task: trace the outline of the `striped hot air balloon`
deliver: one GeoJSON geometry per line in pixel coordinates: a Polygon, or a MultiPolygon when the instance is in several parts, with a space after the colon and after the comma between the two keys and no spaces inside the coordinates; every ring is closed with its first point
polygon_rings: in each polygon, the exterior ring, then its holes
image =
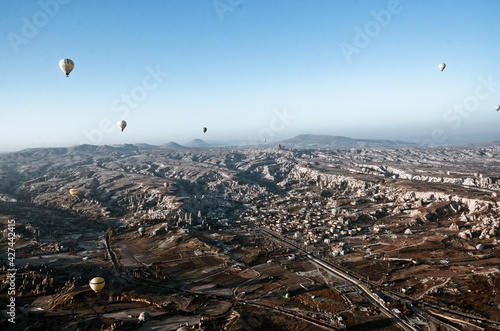
{"type": "Polygon", "coordinates": [[[98,293],[104,288],[105,284],[105,280],[101,277],[95,277],[90,281],[89,285],[94,292],[98,293]]]}
{"type": "Polygon", "coordinates": [[[59,66],[61,69],[66,75],[66,77],[68,77],[70,72],[74,69],[74,62],[71,60],[66,58],[59,61],[59,66]]]}

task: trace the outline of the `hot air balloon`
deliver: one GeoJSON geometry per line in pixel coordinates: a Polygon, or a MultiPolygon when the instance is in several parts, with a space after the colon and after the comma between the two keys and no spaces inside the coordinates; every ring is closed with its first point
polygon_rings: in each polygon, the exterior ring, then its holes
{"type": "Polygon", "coordinates": [[[70,72],[74,69],[74,63],[72,60],[68,59],[63,59],[59,61],[59,66],[61,69],[66,75],[66,77],[68,77],[70,72]]]}
{"type": "Polygon", "coordinates": [[[499,111],[500,109],[500,105],[498,105],[495,107],[496,111],[499,111]]]}
{"type": "Polygon", "coordinates": [[[442,71],[445,69],[446,65],[445,63],[440,63],[438,66],[438,68],[442,71]]]}
{"type": "Polygon", "coordinates": [[[204,134],[205,133],[207,132],[207,128],[205,127],[204,126],[202,130],[204,134]]]}
{"type": "Polygon", "coordinates": [[[164,182],[164,184],[163,184],[165,188],[168,188],[169,187],[169,183],[168,182],[164,182]]]}
{"type": "Polygon", "coordinates": [[[138,231],[141,236],[145,233],[145,228],[146,227],[142,226],[140,227],[139,227],[138,231]]]}
{"type": "Polygon", "coordinates": [[[486,249],[487,249],[486,245],[482,244],[478,244],[476,247],[477,250],[481,250],[482,251],[486,249]]]}
{"type": "Polygon", "coordinates": [[[101,277],[96,277],[92,279],[89,284],[92,290],[93,290],[97,293],[98,293],[104,288],[105,284],[105,280],[101,277]]]}
{"type": "Polygon", "coordinates": [[[72,196],[76,196],[78,194],[78,190],[73,188],[69,190],[69,192],[72,196]]]}
{"type": "Polygon", "coordinates": [[[123,131],[127,125],[126,121],[122,120],[120,120],[117,124],[117,126],[121,129],[122,133],[123,131]]]}
{"type": "Polygon", "coordinates": [[[139,316],[138,320],[144,322],[149,321],[150,319],[150,314],[147,312],[142,312],[139,316]]]}

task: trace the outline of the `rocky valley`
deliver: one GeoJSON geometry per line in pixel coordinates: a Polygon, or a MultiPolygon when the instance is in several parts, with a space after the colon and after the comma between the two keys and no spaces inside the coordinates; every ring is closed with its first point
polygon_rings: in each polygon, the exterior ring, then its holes
{"type": "Polygon", "coordinates": [[[500,328],[499,266],[500,204],[500,145],[423,148],[412,146],[369,146],[322,149],[291,148],[285,144],[270,148],[175,148],[138,145],[106,146],[84,145],[66,148],[29,149],[0,155],[1,284],[2,326],[15,330],[238,330],[495,330],[500,328]],[[107,282],[103,290],[96,294],[88,285],[91,278],[100,276],[107,282]],[[9,323],[10,302],[14,302],[15,324],[9,323]]]}

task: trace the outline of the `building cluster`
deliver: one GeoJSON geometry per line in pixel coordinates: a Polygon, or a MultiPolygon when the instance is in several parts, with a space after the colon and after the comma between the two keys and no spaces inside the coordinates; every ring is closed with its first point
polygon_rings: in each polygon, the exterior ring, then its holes
{"type": "Polygon", "coordinates": [[[354,225],[349,217],[339,208],[324,206],[317,200],[313,198],[305,201],[292,196],[282,198],[271,198],[259,204],[259,206],[240,215],[243,221],[278,233],[301,244],[306,247],[316,246],[323,244],[330,248],[333,255],[344,255],[349,249],[347,244],[343,241],[345,237],[358,235],[362,230],[362,228],[354,225]]]}

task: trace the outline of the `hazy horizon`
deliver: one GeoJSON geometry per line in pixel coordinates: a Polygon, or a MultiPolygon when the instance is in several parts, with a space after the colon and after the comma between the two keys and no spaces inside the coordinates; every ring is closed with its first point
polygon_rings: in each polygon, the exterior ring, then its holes
{"type": "Polygon", "coordinates": [[[32,146],[16,149],[12,149],[0,150],[0,154],[10,153],[14,153],[28,149],[49,148],[66,148],[83,145],[85,144],[97,146],[113,146],[136,145],[147,145],[159,147],[171,143],[175,143],[180,145],[183,147],[190,147],[189,144],[197,140],[207,143],[211,147],[218,147],[215,145],[220,145],[220,147],[252,147],[250,146],[267,147],[274,146],[279,143],[303,135],[324,135],[334,137],[342,137],[357,140],[374,140],[400,142],[415,144],[415,147],[432,147],[455,146],[457,147],[470,145],[488,143],[493,143],[499,141],[494,139],[468,139],[461,141],[460,139],[456,139],[454,143],[444,143],[431,145],[423,139],[406,140],[404,139],[390,139],[375,137],[372,138],[360,137],[338,136],[325,133],[318,134],[314,133],[299,133],[299,134],[274,141],[261,141],[245,139],[239,141],[235,140],[220,140],[204,139],[202,137],[184,141],[173,140],[155,143],[145,142],[134,142],[103,144],[96,144],[88,143],[69,145],[56,145],[32,146]]]}

